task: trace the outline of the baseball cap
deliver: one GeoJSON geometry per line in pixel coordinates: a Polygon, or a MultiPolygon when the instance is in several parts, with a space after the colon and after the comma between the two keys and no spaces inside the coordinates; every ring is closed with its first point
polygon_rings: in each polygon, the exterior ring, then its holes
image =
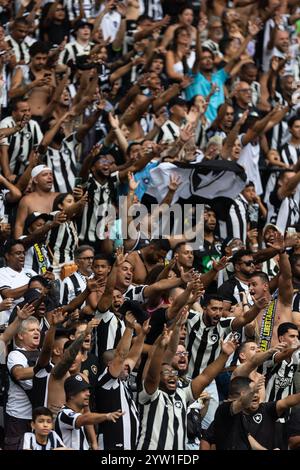
{"type": "Polygon", "coordinates": [[[72,32],[76,32],[79,28],[81,28],[87,25],[91,30],[92,32],[93,26],[93,25],[85,19],[80,19],[82,20],[78,20],[74,25],[72,32]]]}
{"type": "Polygon", "coordinates": [[[26,229],[34,222],[38,219],[41,218],[47,221],[51,218],[50,217],[49,215],[45,213],[34,212],[30,214],[29,214],[26,219],[25,222],[25,227],[26,229]]]}
{"type": "Polygon", "coordinates": [[[176,105],[181,106],[187,106],[187,102],[183,99],[179,97],[175,97],[173,98],[169,101],[168,106],[170,108],[176,105]]]}
{"type": "Polygon", "coordinates": [[[263,229],[262,235],[264,236],[266,231],[270,228],[271,228],[279,232],[280,233],[282,233],[280,229],[276,225],[271,223],[267,223],[263,229]]]}
{"type": "Polygon", "coordinates": [[[75,395],[80,392],[84,390],[92,388],[91,387],[91,385],[83,379],[83,377],[79,374],[74,374],[76,375],[72,375],[65,380],[64,385],[65,394],[68,396],[75,395]]]}

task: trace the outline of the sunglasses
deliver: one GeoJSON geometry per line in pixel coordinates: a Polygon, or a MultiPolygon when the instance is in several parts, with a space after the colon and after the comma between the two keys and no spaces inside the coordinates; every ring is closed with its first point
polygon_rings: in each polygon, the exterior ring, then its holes
{"type": "Polygon", "coordinates": [[[241,263],[245,264],[247,266],[255,265],[254,261],[241,261],[241,263]]]}

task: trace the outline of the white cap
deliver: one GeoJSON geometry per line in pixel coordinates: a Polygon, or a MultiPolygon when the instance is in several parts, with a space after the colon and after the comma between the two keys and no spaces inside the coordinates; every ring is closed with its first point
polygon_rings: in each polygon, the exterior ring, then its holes
{"type": "Polygon", "coordinates": [[[37,177],[40,173],[47,170],[48,171],[53,171],[50,168],[43,164],[42,164],[33,168],[32,172],[31,173],[31,177],[33,178],[37,177]]]}

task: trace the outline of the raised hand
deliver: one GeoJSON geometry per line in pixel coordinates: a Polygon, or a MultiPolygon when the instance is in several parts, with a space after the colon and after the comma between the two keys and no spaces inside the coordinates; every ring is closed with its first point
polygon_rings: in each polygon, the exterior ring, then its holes
{"type": "Polygon", "coordinates": [[[34,315],[35,311],[35,307],[31,304],[26,303],[21,309],[18,305],[17,308],[17,316],[22,320],[24,320],[28,318],[29,316],[34,315]]]}
{"type": "Polygon", "coordinates": [[[107,414],[107,421],[111,421],[115,423],[119,418],[125,414],[125,412],[123,412],[120,410],[117,411],[108,413],[107,414]]]}
{"type": "Polygon", "coordinates": [[[193,281],[193,275],[195,270],[193,268],[186,272],[185,272],[183,267],[180,267],[180,276],[182,281],[186,284],[192,281],[193,281]]]}
{"type": "Polygon", "coordinates": [[[99,292],[103,286],[104,287],[106,285],[106,281],[103,279],[99,279],[94,278],[90,279],[87,279],[87,283],[86,286],[89,292],[99,292]]]}
{"type": "Polygon", "coordinates": [[[134,176],[132,172],[128,172],[127,176],[128,178],[128,182],[130,191],[135,191],[137,188],[139,184],[139,182],[135,181],[134,176]]]}
{"type": "Polygon", "coordinates": [[[212,261],[213,269],[214,271],[218,272],[225,268],[228,264],[229,262],[227,257],[225,256],[222,257],[222,258],[218,260],[214,260],[212,261]]]}
{"type": "Polygon", "coordinates": [[[160,344],[163,348],[167,348],[168,345],[171,339],[173,331],[168,329],[166,326],[167,325],[164,325],[164,329],[162,334],[160,338],[160,344]]]}
{"type": "Polygon", "coordinates": [[[50,325],[51,325],[55,326],[64,322],[65,321],[68,314],[68,312],[64,312],[63,308],[62,307],[58,307],[58,308],[51,312],[50,318],[49,321],[50,325]]]}
{"type": "Polygon", "coordinates": [[[229,340],[225,342],[222,339],[221,342],[221,346],[222,352],[229,356],[234,353],[239,343],[238,342],[235,338],[233,334],[232,334],[229,340]]]}
{"type": "Polygon", "coordinates": [[[126,259],[128,255],[128,253],[124,254],[124,248],[123,246],[116,248],[116,253],[115,266],[117,267],[121,266],[126,259]]]}
{"type": "Polygon", "coordinates": [[[89,336],[87,335],[91,334],[92,330],[98,326],[101,320],[99,319],[94,318],[88,322],[87,327],[84,333],[85,333],[85,336],[89,336]]]}
{"type": "Polygon", "coordinates": [[[150,320],[150,318],[149,318],[142,324],[144,325],[140,325],[137,321],[134,323],[134,329],[137,335],[143,335],[144,337],[147,336],[151,329],[150,320]]]}
{"type": "Polygon", "coordinates": [[[108,116],[109,122],[113,130],[114,129],[118,129],[119,127],[119,119],[117,115],[113,115],[110,111],[108,114],[108,116]]]}
{"type": "Polygon", "coordinates": [[[185,127],[180,130],[180,139],[183,143],[187,143],[189,141],[194,137],[194,128],[191,124],[187,124],[185,127]]]}
{"type": "Polygon", "coordinates": [[[127,328],[135,329],[135,325],[137,322],[137,321],[132,313],[128,311],[125,316],[125,324],[127,328]]]}
{"type": "Polygon", "coordinates": [[[170,174],[169,182],[168,187],[170,191],[176,192],[176,191],[181,184],[182,182],[180,176],[179,176],[175,174],[170,174]]]}

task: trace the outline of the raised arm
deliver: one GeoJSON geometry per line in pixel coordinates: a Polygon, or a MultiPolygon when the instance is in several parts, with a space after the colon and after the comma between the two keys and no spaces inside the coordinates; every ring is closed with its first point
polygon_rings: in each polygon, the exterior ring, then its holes
{"type": "Polygon", "coordinates": [[[113,361],[109,365],[109,372],[113,377],[118,378],[123,369],[124,364],[129,352],[131,346],[134,327],[136,321],[132,313],[127,312],[125,317],[125,321],[126,327],[122,337],[119,342],[116,349],[113,361]]]}
{"type": "Polygon", "coordinates": [[[230,355],[233,354],[237,346],[237,342],[236,343],[234,340],[225,342],[221,341],[222,347],[221,353],[218,358],[214,361],[200,373],[197,377],[193,379],[191,385],[194,398],[197,400],[202,392],[223,369],[230,355]]]}
{"type": "Polygon", "coordinates": [[[249,323],[250,323],[256,318],[260,311],[268,305],[268,300],[264,297],[260,297],[262,298],[257,299],[252,307],[242,315],[237,317],[232,321],[231,326],[232,330],[235,331],[245,326],[249,323]]]}
{"type": "Polygon", "coordinates": [[[148,370],[145,378],[144,385],[146,391],[149,395],[153,395],[156,390],[158,389],[160,381],[160,377],[161,367],[166,349],[169,343],[171,338],[172,332],[165,327],[164,330],[158,341],[155,349],[151,358],[148,370]]]}

